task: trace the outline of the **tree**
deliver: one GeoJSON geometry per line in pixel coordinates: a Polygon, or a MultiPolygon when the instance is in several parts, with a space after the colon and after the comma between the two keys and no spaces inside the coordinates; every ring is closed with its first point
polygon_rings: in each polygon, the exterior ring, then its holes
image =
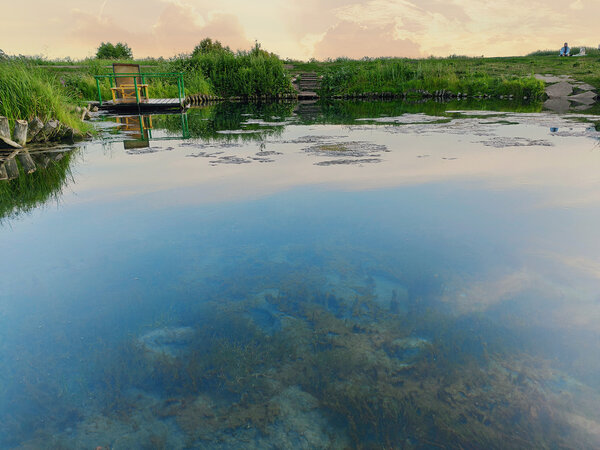
{"type": "Polygon", "coordinates": [[[213,42],[211,38],[205,38],[197,45],[195,47],[192,53],[192,57],[198,56],[198,55],[211,53],[216,52],[222,52],[233,53],[228,46],[224,47],[217,39],[213,42]]]}
{"type": "Polygon", "coordinates": [[[115,46],[109,42],[102,42],[97,50],[96,57],[98,59],[133,59],[132,51],[129,46],[125,43],[118,42],[115,46]]]}

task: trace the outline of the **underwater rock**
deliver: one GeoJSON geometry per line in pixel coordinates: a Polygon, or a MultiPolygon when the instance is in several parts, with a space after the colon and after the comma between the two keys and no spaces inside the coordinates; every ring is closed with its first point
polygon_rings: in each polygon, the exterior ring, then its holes
{"type": "Polygon", "coordinates": [[[25,448],[66,448],[95,449],[99,448],[108,449],[159,448],[187,448],[185,444],[185,437],[172,422],[167,422],[155,414],[161,403],[160,399],[139,390],[132,390],[125,393],[126,401],[131,405],[136,405],[131,414],[123,415],[118,414],[110,415],[99,412],[89,415],[81,422],[75,425],[71,430],[67,429],[63,432],[52,437],[53,444],[50,444],[47,437],[34,439],[25,448]]]}
{"type": "Polygon", "coordinates": [[[229,408],[219,408],[207,395],[200,395],[195,402],[187,406],[177,414],[177,422],[193,443],[192,448],[223,449],[237,448],[254,449],[302,449],[325,448],[347,448],[351,445],[345,432],[331,424],[320,409],[316,398],[296,386],[290,386],[264,403],[236,404],[229,408]]]}
{"type": "Polygon", "coordinates": [[[166,327],[151,331],[138,338],[137,342],[144,350],[157,357],[165,356],[172,357],[177,357],[184,351],[190,343],[195,333],[194,329],[190,327],[166,327]]]}
{"type": "Polygon", "coordinates": [[[419,337],[408,337],[394,340],[384,348],[388,356],[394,358],[407,362],[413,360],[419,356],[422,351],[432,344],[426,339],[419,337]]]}

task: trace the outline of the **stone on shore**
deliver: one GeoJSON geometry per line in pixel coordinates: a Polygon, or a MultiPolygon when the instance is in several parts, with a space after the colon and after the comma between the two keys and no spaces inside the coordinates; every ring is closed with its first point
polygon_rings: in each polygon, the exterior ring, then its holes
{"type": "Polygon", "coordinates": [[[27,138],[28,129],[28,125],[27,121],[23,120],[16,120],[13,132],[13,140],[22,146],[25,146],[27,138]]]}
{"type": "Polygon", "coordinates": [[[9,180],[18,178],[19,176],[19,171],[18,166],[14,157],[7,159],[4,164],[6,169],[8,178],[9,180]]]}
{"type": "Polygon", "coordinates": [[[551,98],[545,101],[543,106],[546,109],[553,111],[557,113],[565,113],[569,111],[570,107],[570,103],[567,98],[556,97],[558,98],[551,98]]]}
{"type": "Polygon", "coordinates": [[[31,156],[27,150],[23,150],[17,154],[17,157],[21,163],[22,166],[25,173],[29,174],[35,172],[37,167],[34,161],[31,156]]]}
{"type": "Polygon", "coordinates": [[[54,120],[49,120],[37,134],[33,140],[35,142],[46,142],[52,139],[53,136],[59,131],[60,127],[60,121],[52,119],[54,120]]]}
{"type": "Polygon", "coordinates": [[[37,117],[36,117],[28,122],[28,127],[26,143],[31,142],[42,129],[44,127],[44,123],[37,117]]]}
{"type": "Polygon", "coordinates": [[[8,179],[8,175],[4,164],[3,162],[1,165],[0,163],[0,180],[6,180],[8,179]]]}
{"type": "Polygon", "coordinates": [[[552,85],[546,88],[546,94],[551,98],[562,98],[567,97],[571,95],[573,91],[573,86],[565,80],[560,82],[552,85]]]}
{"type": "Polygon", "coordinates": [[[569,96],[568,99],[579,103],[588,104],[593,104],[598,96],[593,92],[591,91],[587,91],[578,94],[569,96]]]}
{"type": "Polygon", "coordinates": [[[3,116],[0,116],[0,136],[10,139],[11,135],[10,134],[10,130],[9,123],[7,118],[3,116]]]}
{"type": "Polygon", "coordinates": [[[0,116],[0,146],[6,147],[7,146],[11,148],[23,148],[18,143],[14,142],[11,138],[9,123],[7,118],[3,116],[0,116]]]}

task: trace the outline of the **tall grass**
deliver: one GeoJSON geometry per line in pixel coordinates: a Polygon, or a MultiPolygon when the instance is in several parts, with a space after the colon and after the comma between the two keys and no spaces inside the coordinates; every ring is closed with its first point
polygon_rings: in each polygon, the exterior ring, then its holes
{"type": "Polygon", "coordinates": [[[376,59],[368,61],[337,61],[325,70],[321,87],[322,95],[326,96],[343,94],[374,93],[387,92],[397,94],[416,92],[420,90],[431,92],[444,89],[456,93],[460,92],[471,95],[484,94],[525,96],[538,99],[544,92],[544,83],[531,76],[524,77],[493,75],[477,69],[477,65],[466,69],[457,64],[434,59],[413,61],[400,59],[376,59]]]}
{"type": "Polygon", "coordinates": [[[10,59],[0,62],[0,114],[12,120],[17,119],[29,120],[36,116],[44,120],[54,118],[76,129],[82,129],[83,125],[73,112],[75,100],[66,87],[52,74],[27,62],[17,59],[10,59]]]}
{"type": "Polygon", "coordinates": [[[235,53],[224,51],[199,54],[192,57],[178,59],[172,62],[172,69],[189,73],[201,74],[210,84],[215,94],[225,97],[238,96],[261,96],[266,95],[270,96],[287,93],[292,90],[291,79],[285,70],[282,62],[276,55],[268,53],[256,47],[252,51],[235,53]]]}

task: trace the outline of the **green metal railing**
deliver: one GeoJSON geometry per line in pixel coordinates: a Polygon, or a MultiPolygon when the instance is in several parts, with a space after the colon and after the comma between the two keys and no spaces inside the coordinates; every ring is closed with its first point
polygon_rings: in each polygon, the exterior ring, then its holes
{"type": "Polygon", "coordinates": [[[108,78],[109,80],[111,89],[116,86],[116,78],[133,78],[137,104],[140,103],[139,93],[137,79],[141,78],[141,84],[146,85],[146,78],[177,78],[177,83],[179,103],[181,104],[185,96],[185,89],[183,77],[183,73],[179,72],[165,73],[124,73],[101,75],[95,75],[96,84],[98,93],[98,99],[101,107],[103,101],[100,86],[100,80],[108,78]]]}

